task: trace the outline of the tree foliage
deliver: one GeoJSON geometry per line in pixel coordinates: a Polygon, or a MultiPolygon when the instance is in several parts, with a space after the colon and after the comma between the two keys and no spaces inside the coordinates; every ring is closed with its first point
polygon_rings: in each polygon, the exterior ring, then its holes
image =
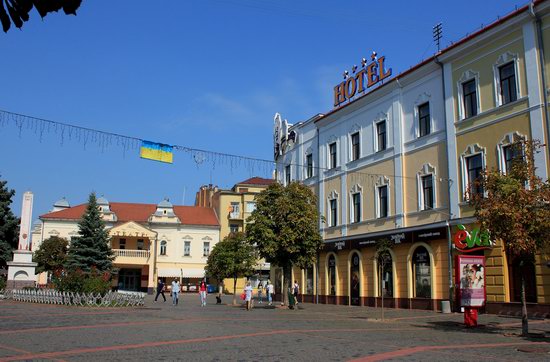
{"type": "Polygon", "coordinates": [[[273,184],[256,196],[256,208],[248,219],[247,236],[250,242],[257,246],[261,257],[283,268],[285,284],[284,293],[290,286],[290,272],[293,265],[302,268],[306,268],[313,265],[319,252],[324,244],[318,228],[320,218],[317,208],[317,198],[310,188],[294,181],[285,187],[277,183],[273,184]]]}
{"type": "Polygon", "coordinates": [[[253,273],[255,265],[257,261],[257,253],[254,247],[247,242],[244,233],[240,232],[228,234],[221,242],[216,244],[209,255],[205,269],[207,275],[214,277],[219,280],[226,278],[233,278],[234,283],[233,290],[233,303],[235,303],[236,287],[236,282],[239,277],[247,276],[253,273]]]}
{"type": "Polygon", "coordinates": [[[56,272],[62,270],[67,257],[68,243],[67,239],[56,236],[51,237],[46,239],[41,243],[39,248],[34,252],[33,259],[38,264],[36,269],[37,273],[48,272],[56,272]]]}
{"type": "Polygon", "coordinates": [[[475,207],[475,215],[483,229],[489,230],[492,238],[503,240],[506,251],[512,256],[531,256],[538,252],[547,250],[550,242],[550,185],[548,181],[544,181],[535,174],[534,154],[540,152],[540,141],[520,141],[513,145],[517,156],[512,162],[510,170],[505,174],[496,170],[485,171],[479,181],[486,195],[475,194],[470,197],[470,203],[475,207]]]}
{"type": "Polygon", "coordinates": [[[11,261],[13,249],[17,248],[19,231],[19,218],[16,217],[11,210],[10,206],[12,202],[12,199],[15,194],[15,190],[7,188],[7,181],[0,180],[0,267],[6,267],[8,261],[11,261]]]}
{"type": "MultiPolygon", "coordinates": [[[[535,174],[534,155],[539,152],[542,146],[539,141],[531,141],[521,140],[512,145],[512,151],[515,156],[509,170],[505,173],[495,170],[485,170],[478,182],[485,194],[471,194],[470,203],[475,209],[475,215],[482,227],[489,231],[492,239],[500,239],[503,243],[507,254],[512,258],[520,258],[522,266],[524,262],[533,262],[536,253],[547,253],[550,245],[550,185],[548,180],[544,181],[535,174]]],[[[525,294],[525,283],[522,279],[521,297],[522,301],[522,328],[524,336],[528,334],[527,313],[525,294]]]]}
{"type": "Polygon", "coordinates": [[[112,268],[112,262],[114,259],[114,254],[109,244],[110,238],[100,214],[95,193],[91,192],[86,210],[82,218],[78,223],[79,231],[79,236],[72,238],[69,248],[65,265],[66,269],[73,271],[79,269],[85,272],[90,272],[93,266],[100,272],[110,272],[112,268]]]}
{"type": "Polygon", "coordinates": [[[22,24],[30,19],[29,13],[30,13],[34,7],[43,19],[49,12],[57,12],[62,9],[66,15],[76,15],[76,10],[80,7],[82,0],[0,0],[0,20],[4,32],[7,32],[10,28],[12,23],[19,29],[24,25],[22,24]]]}

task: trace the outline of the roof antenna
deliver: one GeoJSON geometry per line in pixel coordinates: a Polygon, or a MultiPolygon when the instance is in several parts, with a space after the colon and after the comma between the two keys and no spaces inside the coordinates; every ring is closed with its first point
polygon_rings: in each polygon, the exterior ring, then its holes
{"type": "Polygon", "coordinates": [[[440,51],[440,41],[442,37],[442,23],[440,22],[433,27],[433,38],[437,45],[437,50],[439,54],[440,51]]]}

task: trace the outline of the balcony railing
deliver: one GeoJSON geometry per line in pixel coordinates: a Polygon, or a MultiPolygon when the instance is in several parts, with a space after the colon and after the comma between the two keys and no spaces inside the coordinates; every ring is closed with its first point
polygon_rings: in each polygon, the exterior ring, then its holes
{"type": "Polygon", "coordinates": [[[121,249],[113,249],[113,251],[116,257],[120,257],[141,258],[148,258],[150,254],[150,251],[146,250],[141,250],[121,249]]]}
{"type": "Polygon", "coordinates": [[[237,211],[238,212],[230,212],[229,214],[229,218],[232,219],[238,219],[242,218],[241,215],[241,213],[237,211]]]}

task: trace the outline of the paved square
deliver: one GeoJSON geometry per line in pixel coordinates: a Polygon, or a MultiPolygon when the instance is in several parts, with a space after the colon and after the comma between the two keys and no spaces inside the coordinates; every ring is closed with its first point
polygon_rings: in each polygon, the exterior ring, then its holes
{"type": "MultiPolygon", "coordinates": [[[[550,320],[532,320],[529,331],[539,334],[527,340],[519,337],[521,321],[517,318],[480,315],[480,323],[485,326],[474,330],[465,329],[460,325],[462,314],[447,315],[433,312],[386,309],[386,322],[379,321],[380,311],[374,308],[303,304],[299,310],[271,308],[259,304],[251,311],[228,305],[214,305],[215,299],[210,295],[207,307],[200,307],[198,294],[182,296],[179,306],[173,307],[169,301],[154,303],[149,296],[145,308],[93,308],[54,306],[0,300],[0,361],[35,360],[73,361],[183,360],[204,361],[282,361],[286,360],[315,361],[331,361],[352,360],[365,361],[394,360],[475,361],[484,360],[507,361],[530,360],[550,360],[550,320]]],[[[224,302],[229,303],[232,297],[226,296],[224,302]]]]}

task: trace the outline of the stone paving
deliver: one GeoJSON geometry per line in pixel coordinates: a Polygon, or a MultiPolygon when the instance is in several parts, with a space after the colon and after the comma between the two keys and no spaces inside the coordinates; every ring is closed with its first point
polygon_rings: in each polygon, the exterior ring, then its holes
{"type": "MultiPolygon", "coordinates": [[[[477,361],[481,360],[514,361],[523,360],[550,361],[550,320],[530,320],[530,331],[534,334],[529,338],[518,337],[522,323],[518,318],[481,315],[479,321],[482,326],[474,330],[462,327],[462,314],[444,314],[426,311],[385,309],[385,321],[380,321],[380,310],[374,308],[304,304],[297,311],[257,304],[252,311],[229,305],[217,305],[211,295],[206,307],[200,307],[198,294],[182,296],[177,307],[172,306],[170,301],[154,303],[149,296],[144,308],[94,308],[54,306],[0,300],[0,361],[34,360],[73,361],[188,360],[199,361],[372,361],[390,360],[477,361]]],[[[231,303],[231,296],[226,296],[223,303],[231,303]]]]}

